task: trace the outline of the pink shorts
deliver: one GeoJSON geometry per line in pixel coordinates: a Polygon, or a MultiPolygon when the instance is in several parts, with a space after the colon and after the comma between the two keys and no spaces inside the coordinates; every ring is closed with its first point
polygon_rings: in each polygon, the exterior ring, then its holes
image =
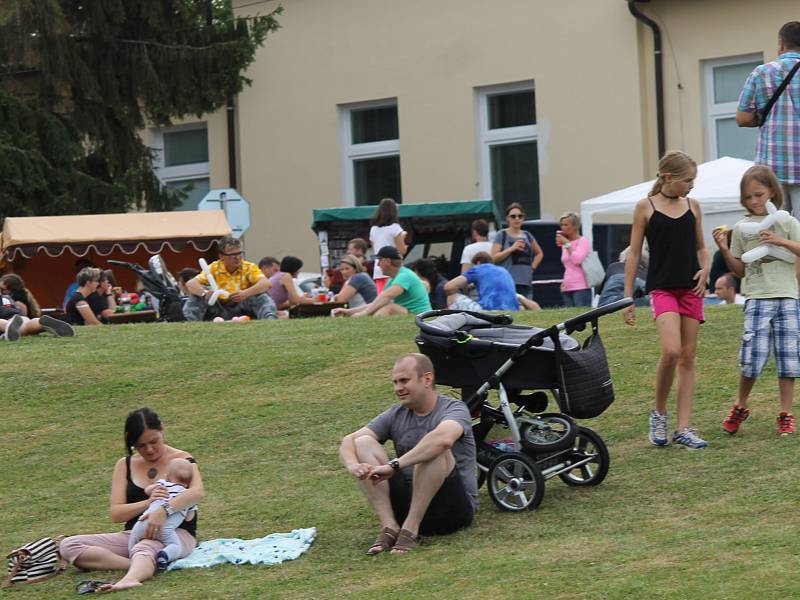
{"type": "Polygon", "coordinates": [[[675,289],[659,289],[651,291],[651,306],[654,319],[663,314],[669,312],[673,312],[683,316],[688,316],[702,323],[704,322],[704,298],[695,294],[691,288],[677,288],[675,289]]]}

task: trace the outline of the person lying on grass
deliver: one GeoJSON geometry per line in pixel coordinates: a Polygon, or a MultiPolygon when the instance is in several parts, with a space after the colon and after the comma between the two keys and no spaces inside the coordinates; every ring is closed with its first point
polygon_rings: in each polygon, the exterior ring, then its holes
{"type": "Polygon", "coordinates": [[[407,553],[421,542],[420,534],[446,534],[471,525],[477,506],[476,449],[468,408],[463,402],[439,395],[435,387],[433,366],[429,358],[413,352],[401,358],[394,364],[393,375],[394,390],[399,402],[373,419],[365,426],[343,438],[339,452],[341,462],[357,482],[381,524],[381,532],[366,553],[373,555],[388,551],[394,554],[407,553]],[[383,445],[389,439],[393,440],[397,458],[389,459],[383,445]]]}
{"type": "MultiPolygon", "coordinates": [[[[154,576],[158,554],[165,546],[158,538],[169,516],[200,503],[204,496],[203,481],[196,463],[189,453],[166,445],[164,441],[164,429],[157,414],[147,407],[129,412],[125,425],[125,440],[127,455],[117,461],[113,472],[110,505],[112,522],[124,523],[124,530],[119,532],[70,536],[61,542],[60,551],[62,558],[82,570],[126,570],[125,575],[115,583],[107,583],[97,587],[97,592],[111,592],[139,586],[144,581],[154,576]],[[161,479],[166,479],[168,465],[177,458],[191,462],[191,482],[186,490],[172,498],[166,488],[159,486],[148,496],[144,489],[161,479]],[[156,501],[164,502],[160,510],[155,510],[146,515],[148,525],[143,539],[129,549],[131,531],[145,511],[156,501]]],[[[175,558],[185,557],[196,547],[196,512],[181,523],[175,531],[182,548],[175,558]]]]}
{"type": "Polygon", "coordinates": [[[411,269],[404,267],[399,251],[394,246],[383,246],[377,254],[378,264],[383,274],[389,277],[384,289],[373,301],[366,305],[353,308],[338,308],[331,311],[331,316],[351,316],[355,317],[417,314],[432,310],[428,295],[428,291],[422,281],[411,269]]]}

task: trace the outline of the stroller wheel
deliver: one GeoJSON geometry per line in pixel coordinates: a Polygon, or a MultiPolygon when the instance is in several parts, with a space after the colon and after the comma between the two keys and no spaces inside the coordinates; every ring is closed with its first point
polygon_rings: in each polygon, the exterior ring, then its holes
{"type": "Polygon", "coordinates": [[[530,458],[521,453],[511,452],[502,455],[495,459],[489,469],[487,478],[489,495],[493,502],[502,510],[516,512],[526,510],[532,510],[538,507],[543,498],[545,481],[540,469],[530,458]]]}
{"type": "Polygon", "coordinates": [[[574,441],[573,447],[568,460],[572,463],[584,463],[567,472],[558,475],[566,484],[573,486],[596,486],[604,480],[608,472],[610,464],[610,456],[606,445],[598,434],[589,428],[578,427],[577,435],[574,441]]]}
{"type": "Polygon", "coordinates": [[[576,424],[569,416],[559,413],[548,413],[521,419],[520,434],[523,447],[526,451],[532,454],[549,453],[568,448],[573,444],[578,428],[576,424]]]}

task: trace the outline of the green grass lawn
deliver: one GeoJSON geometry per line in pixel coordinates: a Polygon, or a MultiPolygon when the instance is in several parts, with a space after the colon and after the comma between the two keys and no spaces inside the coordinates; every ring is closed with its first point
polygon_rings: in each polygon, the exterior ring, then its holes
{"type": "MultiPolygon", "coordinates": [[[[741,307],[709,307],[699,340],[695,424],[712,444],[705,452],[651,447],[647,441],[647,414],[651,407],[658,347],[655,329],[644,309],[635,328],[624,327],[620,314],[604,317],[602,327],[618,401],[601,417],[584,423],[600,433],[610,448],[612,464],[607,480],[597,488],[571,489],[557,479],[550,480],[540,509],[520,514],[501,513],[481,489],[479,513],[472,528],[447,537],[431,538],[411,555],[368,557],[363,553],[379,529],[357,488],[338,462],[339,440],[393,402],[389,372],[398,355],[415,349],[416,328],[410,318],[311,320],[237,324],[144,324],[80,329],[75,339],[25,338],[14,344],[2,343],[3,418],[0,423],[0,548],[4,552],[40,536],[116,530],[107,509],[112,466],[123,453],[123,421],[128,411],[146,404],[158,412],[165,424],[167,443],[194,453],[203,472],[207,493],[201,508],[199,538],[251,537],[315,526],[319,535],[307,555],[279,566],[228,566],[166,573],[125,597],[134,598],[329,598],[337,597],[448,598],[793,598],[800,593],[795,572],[800,552],[795,530],[797,498],[797,439],[776,439],[777,383],[772,364],[754,390],[751,418],[734,439],[719,430],[737,386],[737,354],[742,321],[741,307]]],[[[71,598],[83,573],[71,569],[55,579],[13,591],[14,598],[71,598]]],[[[544,311],[519,317],[516,322],[550,326],[576,311],[544,311]]],[[[111,580],[116,574],[104,572],[91,576],[111,580]]]]}

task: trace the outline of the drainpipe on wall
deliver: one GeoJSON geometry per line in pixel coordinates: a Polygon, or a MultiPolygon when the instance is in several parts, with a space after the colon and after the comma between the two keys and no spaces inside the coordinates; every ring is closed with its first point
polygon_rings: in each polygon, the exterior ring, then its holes
{"type": "MultiPolygon", "coordinates": [[[[229,180],[229,188],[237,189],[237,174],[235,136],[235,114],[236,108],[235,101],[236,95],[231,93],[227,97],[226,107],[227,123],[228,158],[229,180]]],[[[206,0],[206,25],[210,28],[213,24],[213,0],[206,0]]]]}
{"type": "Polygon", "coordinates": [[[639,11],[635,4],[638,2],[647,2],[650,0],[627,0],[629,11],[637,20],[650,27],[653,32],[654,62],[655,70],[656,100],[657,135],[658,151],[659,158],[665,154],[665,129],[662,54],[661,32],[657,23],[639,11]]]}
{"type": "Polygon", "coordinates": [[[226,108],[227,116],[228,163],[229,175],[229,188],[237,189],[237,169],[236,150],[235,127],[235,116],[236,106],[235,102],[236,96],[230,93],[227,98],[227,104],[226,108]]]}

